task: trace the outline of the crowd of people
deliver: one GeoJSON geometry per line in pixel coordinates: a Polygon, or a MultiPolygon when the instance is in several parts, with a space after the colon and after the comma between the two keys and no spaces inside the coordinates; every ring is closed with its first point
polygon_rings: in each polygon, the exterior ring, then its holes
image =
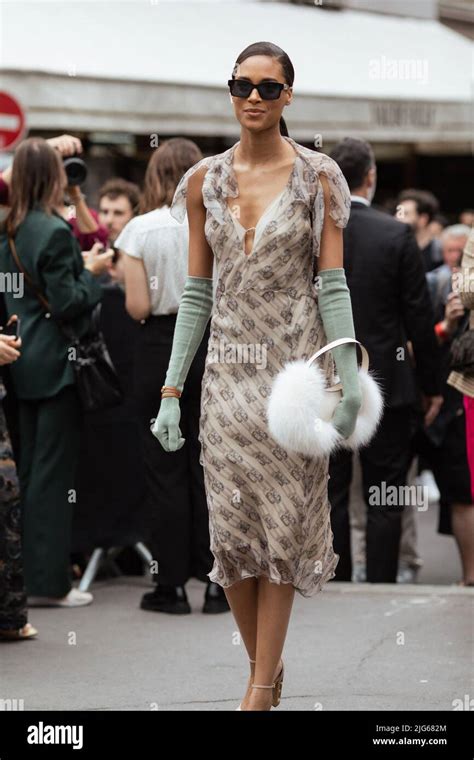
{"type": "MultiPolygon", "coordinates": [[[[27,606],[78,607],[90,604],[94,596],[73,586],[73,565],[83,568],[94,547],[127,546],[142,540],[151,552],[154,589],[144,594],[139,605],[145,610],[175,614],[191,613],[185,585],[193,577],[206,584],[202,612],[219,613],[230,610],[222,587],[207,578],[212,566],[205,487],[200,454],[201,385],[209,337],[209,326],[193,360],[180,401],[183,446],[170,455],[149,431],[161,404],[161,389],[169,362],[177,313],[187,274],[189,229],[171,216],[170,209],[180,178],[204,156],[191,139],[169,138],[151,154],[142,188],[121,178],[111,178],[100,188],[97,212],[89,207],[79,185],[69,184],[62,160],[83,153],[79,139],[66,135],[48,140],[31,137],[17,147],[12,167],[0,177],[0,204],[3,212],[0,251],[0,638],[30,639],[38,633],[27,620],[27,606]],[[103,334],[124,392],[121,403],[109,409],[85,413],[80,404],[64,323],[84,337],[99,302],[103,334]],[[24,272],[23,289],[12,287],[24,272]]],[[[363,509],[351,515],[350,493],[354,457],[347,449],[331,457],[329,491],[334,548],[339,558],[334,581],[413,582],[421,562],[416,542],[416,509],[422,506],[417,499],[402,504],[413,462],[428,503],[439,500],[439,532],[453,535],[460,554],[461,584],[474,585],[474,384],[467,364],[453,364],[453,348],[461,342],[466,360],[466,337],[474,327],[469,272],[474,264],[474,210],[461,210],[455,223],[449,224],[431,192],[409,188],[400,193],[392,214],[373,205],[377,168],[371,145],[349,137],[335,146],[330,154],[342,170],[351,192],[351,214],[344,236],[344,266],[351,295],[356,337],[369,351],[371,366],[384,392],[385,412],[375,437],[360,453],[363,509]],[[359,532],[363,547],[352,562],[351,529],[359,532]],[[397,488],[397,498],[389,500],[382,494],[397,488]]]]}

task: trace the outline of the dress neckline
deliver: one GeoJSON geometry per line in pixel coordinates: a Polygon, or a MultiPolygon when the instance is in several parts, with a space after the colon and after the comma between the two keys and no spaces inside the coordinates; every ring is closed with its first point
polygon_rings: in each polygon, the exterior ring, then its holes
{"type": "Polygon", "coordinates": [[[230,176],[232,187],[235,193],[224,198],[226,207],[233,219],[245,233],[251,230],[255,230],[254,241],[255,244],[256,232],[261,222],[266,217],[267,213],[288,189],[291,185],[296,171],[297,162],[299,157],[299,153],[293,140],[288,136],[283,135],[283,138],[292,145],[295,155],[294,161],[286,185],[279,194],[272,199],[263,212],[254,227],[246,228],[240,223],[232,212],[228,202],[228,197],[240,197],[240,193],[236,173],[234,167],[234,156],[236,148],[240,143],[240,140],[229,149],[228,163],[230,176]]]}
{"type": "Polygon", "coordinates": [[[245,228],[233,213],[231,211],[231,215],[237,225],[241,228],[243,232],[247,232],[254,229],[256,233],[262,223],[268,215],[271,210],[272,210],[274,205],[278,202],[286,191],[287,187],[285,186],[281,192],[274,198],[266,208],[263,213],[260,217],[255,227],[245,228]]]}

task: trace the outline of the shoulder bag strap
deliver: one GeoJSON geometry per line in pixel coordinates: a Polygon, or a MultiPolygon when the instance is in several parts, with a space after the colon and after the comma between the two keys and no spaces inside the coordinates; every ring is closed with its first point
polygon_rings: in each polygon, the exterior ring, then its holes
{"type": "Polygon", "coordinates": [[[24,276],[27,283],[38,299],[47,312],[50,312],[51,310],[50,304],[41,292],[36,286],[32,279],[28,273],[24,268],[19,258],[15,243],[12,237],[8,235],[8,240],[12,253],[15,262],[17,266],[20,271],[24,276]]]}

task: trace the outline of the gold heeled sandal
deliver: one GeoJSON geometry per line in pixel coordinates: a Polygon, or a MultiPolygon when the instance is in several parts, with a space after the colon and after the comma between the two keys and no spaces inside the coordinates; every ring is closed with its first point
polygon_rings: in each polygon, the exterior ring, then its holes
{"type": "Polygon", "coordinates": [[[281,701],[281,697],[284,674],[284,664],[282,659],[282,664],[281,669],[278,675],[273,684],[269,685],[259,685],[253,684],[252,688],[272,689],[272,706],[277,707],[281,701]]]}
{"type": "Polygon", "coordinates": [[[282,664],[281,669],[279,674],[275,680],[274,687],[274,692],[272,698],[272,704],[274,707],[278,706],[281,700],[281,696],[284,676],[284,664],[282,659],[282,664]]]}
{"type": "MultiPolygon", "coordinates": [[[[257,662],[254,660],[249,659],[249,661],[251,664],[255,664],[257,662]]],[[[241,704],[239,704],[239,705],[236,709],[236,711],[241,711],[241,704]]],[[[250,675],[249,677],[249,682],[250,680],[250,675]]]]}
{"type": "MultiPolygon", "coordinates": [[[[277,707],[281,701],[281,697],[284,675],[284,663],[281,659],[281,667],[280,671],[273,684],[269,685],[252,685],[251,688],[265,688],[273,690],[272,697],[272,706],[277,707]]],[[[241,703],[236,710],[237,711],[241,711],[241,703]]],[[[252,663],[255,664],[256,661],[248,660],[252,663]]]]}

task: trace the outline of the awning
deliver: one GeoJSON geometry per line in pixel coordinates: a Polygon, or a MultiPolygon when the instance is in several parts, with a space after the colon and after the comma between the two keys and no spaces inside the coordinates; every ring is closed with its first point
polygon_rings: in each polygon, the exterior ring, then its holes
{"type": "Polygon", "coordinates": [[[226,84],[239,51],[258,39],[270,40],[287,51],[295,67],[294,101],[284,114],[293,138],[312,142],[316,134],[329,141],[351,134],[375,141],[467,143],[472,140],[473,43],[435,21],[389,16],[346,10],[327,10],[324,6],[304,7],[269,2],[206,2],[139,0],[135,2],[38,2],[1,3],[1,49],[2,89],[14,94],[26,108],[30,128],[53,130],[119,131],[140,134],[218,135],[236,139],[240,131],[229,100],[226,84]]]}

